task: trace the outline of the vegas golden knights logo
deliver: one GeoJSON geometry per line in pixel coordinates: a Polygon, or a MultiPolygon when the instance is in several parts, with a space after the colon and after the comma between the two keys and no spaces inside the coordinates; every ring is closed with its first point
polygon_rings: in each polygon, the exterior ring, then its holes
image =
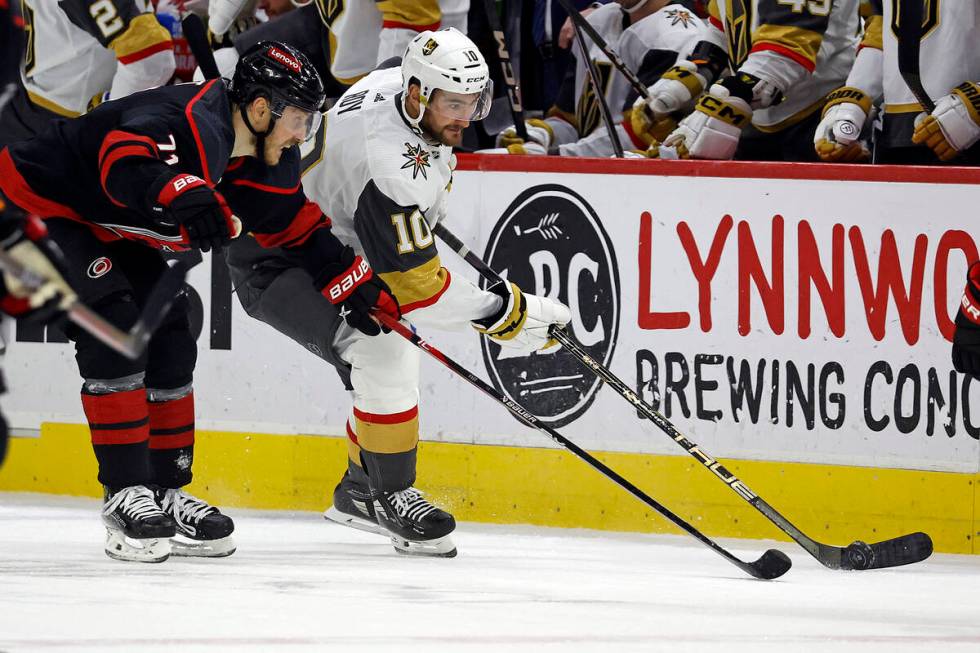
{"type": "MultiPolygon", "coordinates": [[[[919,0],[923,3],[922,18],[922,23],[920,40],[925,39],[939,23],[939,4],[940,0],[919,0]]],[[[891,29],[896,38],[900,37],[900,28],[902,19],[901,14],[901,5],[912,0],[890,0],[892,6],[891,29]]]]}
{"type": "Polygon", "coordinates": [[[729,52],[729,56],[736,67],[741,65],[747,57],[751,48],[752,12],[752,0],[725,0],[725,20],[729,52]]]}
{"type": "Polygon", "coordinates": [[[423,55],[428,56],[432,54],[432,53],[439,45],[434,39],[430,38],[424,45],[422,49],[423,55]]]}
{"type": "MultiPolygon", "coordinates": [[[[576,119],[578,126],[579,137],[585,137],[598,127],[601,122],[601,111],[590,78],[586,72],[582,92],[576,107],[576,119]]],[[[612,78],[613,66],[607,61],[594,61],[603,97],[607,95],[612,78]]]]}
{"type": "Polygon", "coordinates": [[[345,9],[345,4],[344,0],[316,0],[315,4],[322,21],[328,27],[332,26],[334,21],[338,19],[345,9]]]}

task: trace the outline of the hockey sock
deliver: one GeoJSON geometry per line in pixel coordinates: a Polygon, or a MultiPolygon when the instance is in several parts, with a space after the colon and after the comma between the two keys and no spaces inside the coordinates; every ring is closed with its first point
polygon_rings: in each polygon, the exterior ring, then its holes
{"type": "Polygon", "coordinates": [[[93,447],[99,466],[98,480],[104,485],[115,489],[148,483],[151,479],[148,459],[149,419],[145,388],[139,387],[132,390],[95,394],[83,389],[81,396],[82,403],[89,425],[93,447]]]}
{"type": "Polygon", "coordinates": [[[195,433],[194,400],[193,390],[181,390],[176,391],[158,390],[148,390],[149,400],[149,456],[152,468],[154,483],[165,488],[178,488],[190,483],[192,476],[193,453],[195,433]],[[175,393],[183,396],[174,397],[175,393]]]}
{"type": "Polygon", "coordinates": [[[416,406],[406,411],[389,414],[370,413],[354,408],[355,428],[363,466],[369,478],[372,492],[388,492],[402,490],[414,484],[416,472],[416,456],[418,440],[418,407],[416,406]]]}

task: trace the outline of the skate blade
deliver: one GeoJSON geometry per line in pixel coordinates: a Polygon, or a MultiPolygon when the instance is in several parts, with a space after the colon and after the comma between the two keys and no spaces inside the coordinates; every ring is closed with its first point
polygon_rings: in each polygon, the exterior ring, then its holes
{"type": "Polygon", "coordinates": [[[323,513],[323,518],[338,524],[359,530],[380,535],[387,535],[386,531],[381,528],[377,522],[372,522],[365,518],[361,518],[342,512],[332,506],[323,513]]]}
{"type": "Polygon", "coordinates": [[[104,550],[108,557],[122,561],[153,563],[159,563],[167,560],[173,552],[169,538],[146,538],[140,539],[127,537],[122,531],[107,529],[107,536],[104,550]]]}
{"type": "Polygon", "coordinates": [[[213,540],[197,540],[178,535],[170,539],[172,555],[180,557],[226,557],[231,555],[237,550],[234,540],[231,536],[213,540]]]}
{"type": "Polygon", "coordinates": [[[457,550],[452,540],[451,536],[424,541],[413,541],[391,534],[391,540],[396,552],[402,555],[418,557],[428,557],[453,558],[457,556],[457,550]]]}

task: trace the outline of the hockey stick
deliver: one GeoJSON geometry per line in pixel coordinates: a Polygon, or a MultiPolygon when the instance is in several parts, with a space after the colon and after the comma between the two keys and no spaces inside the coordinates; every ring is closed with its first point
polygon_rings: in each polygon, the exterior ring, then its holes
{"type": "MultiPolygon", "coordinates": [[[[716,460],[703,451],[675,428],[672,423],[649,406],[621,380],[600,363],[594,360],[565,330],[552,327],[551,334],[567,351],[685,450],[726,484],[740,497],[749,503],[795,541],[822,564],[830,569],[857,570],[899,566],[922,561],[932,554],[932,540],[927,534],[920,532],[908,534],[871,544],[856,541],[846,547],[839,547],[820,543],[805,534],[716,460]]],[[[502,278],[439,222],[431,230],[492,284],[501,283],[502,278]]]]}
{"type": "Polygon", "coordinates": [[[529,140],[525,122],[520,89],[515,77],[503,30],[496,9],[495,0],[484,0],[484,7],[489,26],[497,45],[496,56],[500,66],[503,79],[508,91],[507,95],[517,136],[525,142],[529,140]]]}
{"type": "MultiPolygon", "coordinates": [[[[187,270],[185,265],[177,261],[169,261],[169,266],[151,291],[136,323],[127,333],[107,321],[75,297],[63,310],[69,319],[107,346],[130,359],[138,359],[145,349],[152,335],[169,310],[184,281],[187,270]]],[[[0,268],[17,279],[30,291],[37,291],[46,281],[43,277],[28,269],[6,252],[0,249],[0,268]]]]}
{"type": "Polygon", "coordinates": [[[386,314],[377,311],[373,314],[384,326],[388,327],[462,377],[473,386],[505,407],[521,422],[544,433],[558,444],[568,450],[683,530],[742,570],[756,578],[768,580],[780,577],[790,569],[792,562],[786,554],[776,549],[769,549],[756,561],[748,563],[739,559],[627,480],[590,454],[535,417],[518,404],[514,402],[437,349],[419,336],[414,329],[386,314]]]}
{"type": "Polygon", "coordinates": [[[575,32],[575,36],[588,73],[604,125],[610,139],[616,158],[624,158],[624,150],[615,129],[609,108],[605,98],[599,75],[594,63],[589,55],[588,47],[581,29],[581,22],[585,21],[571,5],[567,0],[559,0],[563,6],[572,18],[572,24],[575,32]]]}
{"type": "Polygon", "coordinates": [[[898,14],[898,67],[901,76],[926,113],[932,113],[935,109],[935,105],[923,86],[920,73],[920,45],[922,34],[923,10],[923,0],[899,0],[895,7],[898,14]]]}
{"type": "Polygon", "coordinates": [[[205,78],[209,80],[220,77],[220,73],[215,61],[213,53],[207,39],[206,30],[201,19],[197,14],[190,12],[181,19],[183,34],[205,78]]]}
{"type": "Polygon", "coordinates": [[[652,99],[648,88],[625,63],[592,26],[571,4],[568,0],[558,0],[569,15],[570,19],[580,27],[606,56],[614,67],[622,74],[633,89],[646,100],[652,99]]]}

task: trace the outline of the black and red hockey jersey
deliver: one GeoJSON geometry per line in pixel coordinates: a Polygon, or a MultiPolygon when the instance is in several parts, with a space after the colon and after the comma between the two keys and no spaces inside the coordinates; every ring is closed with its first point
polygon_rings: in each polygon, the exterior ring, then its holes
{"type": "Polygon", "coordinates": [[[59,217],[84,222],[103,242],[124,239],[140,241],[154,248],[176,251],[189,249],[178,225],[168,218],[160,203],[160,191],[177,175],[192,174],[222,193],[232,211],[242,220],[244,232],[251,232],[264,247],[316,247],[320,266],[338,256],[341,246],[328,229],[318,235],[313,233],[331,224],[316,205],[306,199],[301,187],[298,147],[285,152],[277,166],[267,166],[251,156],[229,160],[234,144],[231,104],[225,82],[216,79],[202,84],[187,84],[153,89],[108,102],[76,119],[54,121],[43,134],[0,151],[0,187],[13,202],[42,218],[59,217]]]}

